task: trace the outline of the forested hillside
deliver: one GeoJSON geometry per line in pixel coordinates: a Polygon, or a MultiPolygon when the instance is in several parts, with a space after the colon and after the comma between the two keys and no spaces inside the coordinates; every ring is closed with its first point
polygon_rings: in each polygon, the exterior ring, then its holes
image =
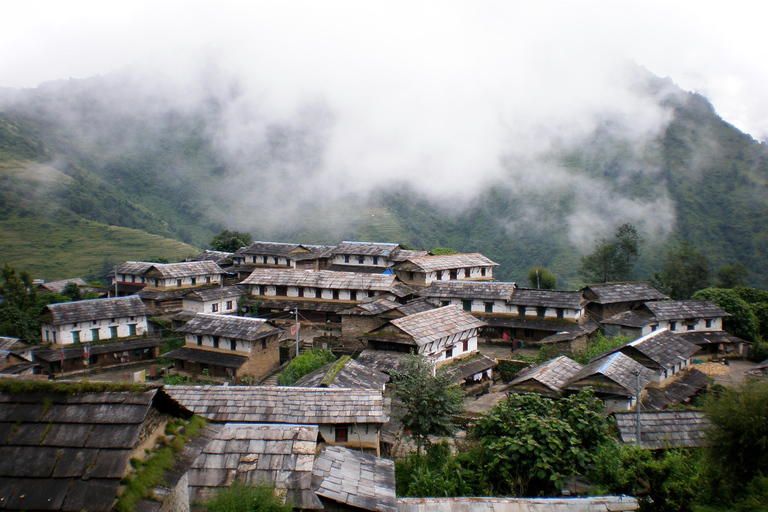
{"type": "MultiPolygon", "coordinates": [[[[578,287],[580,260],[600,238],[609,236],[618,225],[629,221],[638,227],[644,239],[635,278],[647,278],[659,268],[666,249],[686,240],[708,257],[713,269],[740,262],[749,269],[748,282],[768,289],[768,148],[721,120],[704,97],[682,91],[663,80],[648,75],[638,81],[638,94],[669,114],[664,128],[639,142],[630,135],[636,121],[607,113],[586,138],[551,143],[546,152],[526,160],[513,153],[499,156],[504,175],[459,200],[438,197],[401,180],[360,193],[331,196],[314,187],[324,176],[327,140],[334,127],[331,107],[313,107],[280,122],[266,122],[258,128],[258,137],[222,138],[257,121],[259,110],[242,107],[236,87],[202,94],[194,101],[175,99],[119,75],[46,83],[34,89],[0,91],[0,221],[4,231],[2,251],[5,260],[13,246],[36,252],[45,225],[61,230],[86,221],[140,230],[202,248],[222,228],[250,231],[256,239],[336,244],[343,239],[398,242],[417,248],[449,247],[462,252],[482,252],[499,263],[496,278],[524,282],[529,267],[548,266],[559,278],[558,287],[578,287]],[[233,111],[244,118],[232,124],[233,111]],[[28,225],[31,216],[41,221],[28,225]]],[[[64,254],[81,251],[73,236],[45,247],[50,252],[64,254]]],[[[51,270],[47,277],[69,277],[51,270]]],[[[471,168],[462,180],[473,181],[471,168]]],[[[12,257],[18,266],[25,258],[12,257]]]]}

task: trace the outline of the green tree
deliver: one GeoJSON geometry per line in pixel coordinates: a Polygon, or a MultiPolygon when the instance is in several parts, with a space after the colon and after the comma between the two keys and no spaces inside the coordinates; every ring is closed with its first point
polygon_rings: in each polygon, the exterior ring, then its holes
{"type": "Polygon", "coordinates": [[[717,281],[716,288],[732,288],[747,285],[746,279],[748,272],[747,268],[742,263],[737,263],[735,264],[721,267],[717,272],[717,281]]]}
{"type": "Polygon", "coordinates": [[[552,492],[562,487],[567,476],[584,474],[593,460],[595,450],[608,439],[606,418],[603,414],[603,405],[590,390],[557,401],[534,394],[512,394],[479,419],[470,434],[481,441],[484,463],[488,469],[488,478],[497,493],[521,496],[552,492]]]}
{"type": "Polygon", "coordinates": [[[317,348],[307,351],[294,358],[288,365],[279,377],[279,383],[284,386],[291,386],[302,377],[336,360],[336,356],[331,351],[317,348]]]}
{"type": "Polygon", "coordinates": [[[212,239],[210,243],[211,250],[227,252],[234,252],[242,247],[246,247],[253,243],[253,237],[250,233],[226,230],[223,230],[212,239]]]}
{"type": "Polygon", "coordinates": [[[65,285],[61,295],[67,296],[71,301],[77,301],[83,299],[83,295],[81,291],[79,286],[74,282],[70,282],[65,285]]]}
{"type": "Polygon", "coordinates": [[[397,495],[408,497],[428,497],[488,496],[492,493],[488,485],[486,472],[482,465],[482,447],[477,443],[459,443],[456,447],[456,456],[452,455],[449,443],[445,439],[440,443],[435,443],[427,446],[424,454],[411,453],[395,461],[397,495]]]}
{"type": "Polygon", "coordinates": [[[708,442],[705,448],[705,473],[702,481],[709,485],[709,493],[707,498],[715,502],[732,506],[735,501],[744,502],[754,501],[762,504],[764,511],[768,502],[768,420],[768,381],[749,381],[736,388],[724,388],[721,392],[710,394],[704,408],[705,413],[711,424],[705,434],[708,442]]]}
{"type": "Polygon", "coordinates": [[[528,272],[528,279],[532,288],[549,290],[549,289],[556,289],[557,280],[556,276],[548,269],[543,267],[533,267],[528,272]]]}
{"type": "Polygon", "coordinates": [[[456,422],[463,409],[463,394],[458,386],[453,385],[445,367],[435,369],[432,362],[419,355],[410,355],[405,361],[401,369],[392,373],[393,387],[392,394],[397,407],[395,415],[401,423],[403,428],[417,443],[417,453],[421,452],[422,446],[429,443],[429,436],[442,437],[453,434],[457,428],[456,422]]]}
{"type": "Polygon", "coordinates": [[[754,341],[758,339],[759,333],[759,324],[750,304],[740,298],[738,293],[734,289],[705,288],[694,293],[692,298],[698,300],[708,300],[713,302],[732,315],[723,319],[723,326],[726,331],[732,334],[748,341],[754,341]]]}
{"type": "Polygon", "coordinates": [[[451,248],[443,247],[436,247],[429,252],[433,255],[448,255],[459,254],[459,252],[451,248]]]}
{"type": "Polygon", "coordinates": [[[635,226],[628,222],[618,227],[612,240],[602,239],[591,253],[582,258],[579,273],[588,283],[600,283],[620,281],[626,281],[632,278],[635,264],[640,254],[640,247],[643,240],[635,226]]]}
{"type": "Polygon", "coordinates": [[[709,261],[703,253],[695,250],[689,242],[683,242],[677,247],[667,251],[660,273],[656,273],[651,280],[652,286],[667,294],[672,298],[677,300],[690,298],[696,291],[708,287],[711,280],[711,273],[709,261]]]}
{"type": "Polygon", "coordinates": [[[269,482],[260,482],[244,483],[240,480],[236,480],[228,487],[219,488],[214,498],[204,503],[209,512],[292,512],[293,508],[290,503],[284,503],[277,493],[274,484],[269,482]]]}

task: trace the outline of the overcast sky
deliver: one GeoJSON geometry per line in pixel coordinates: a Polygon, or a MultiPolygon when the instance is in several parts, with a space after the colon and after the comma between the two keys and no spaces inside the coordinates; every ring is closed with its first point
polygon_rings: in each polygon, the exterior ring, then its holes
{"type": "Polygon", "coordinates": [[[383,93],[386,88],[397,87],[428,99],[436,83],[450,80],[453,101],[473,103],[489,91],[485,76],[499,67],[518,67],[519,75],[509,70],[519,94],[527,93],[520,84],[531,80],[531,88],[549,87],[552,93],[584,77],[588,83],[607,79],[616,58],[629,58],[684,88],[706,94],[724,119],[763,141],[768,134],[768,45],[764,36],[768,7],[764,2],[728,1],[498,1],[433,2],[405,1],[265,1],[118,0],[26,0],[22,2],[4,2],[0,24],[0,87],[34,87],[42,81],[100,75],[138,62],[154,64],[181,76],[193,55],[212,54],[232,68],[256,75],[266,75],[272,101],[292,101],[291,95],[314,88],[317,95],[341,88],[354,101],[370,102],[370,91],[383,93]]]}

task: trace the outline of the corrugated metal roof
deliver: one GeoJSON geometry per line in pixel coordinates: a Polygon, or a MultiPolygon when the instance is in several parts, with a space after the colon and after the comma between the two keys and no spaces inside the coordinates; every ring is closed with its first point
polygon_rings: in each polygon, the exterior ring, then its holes
{"type": "Polygon", "coordinates": [[[429,255],[417,258],[412,258],[397,266],[397,270],[403,270],[408,271],[412,269],[427,272],[473,267],[481,267],[498,266],[498,263],[494,262],[480,253],[469,253],[467,254],[439,255],[429,255]]]}
{"type": "Polygon", "coordinates": [[[485,322],[464,311],[459,306],[447,306],[393,320],[390,323],[413,338],[417,345],[422,346],[426,344],[449,336],[485,326],[485,322]]]}
{"type": "Polygon", "coordinates": [[[140,297],[135,296],[120,297],[77,301],[47,305],[42,315],[44,317],[50,315],[53,325],[60,325],[68,323],[83,322],[111,318],[144,316],[151,315],[151,311],[145,306],[140,297]]]}
{"type": "Polygon", "coordinates": [[[240,386],[216,387],[166,386],[165,390],[172,398],[195,413],[215,422],[233,422],[297,424],[384,423],[389,420],[389,412],[385,406],[381,390],[262,386],[258,387],[240,386]]]}
{"type": "Polygon", "coordinates": [[[377,512],[397,512],[397,503],[395,487],[395,472],[394,461],[342,447],[334,446],[326,446],[315,461],[313,476],[317,494],[325,498],[357,508],[377,512]]]}
{"type": "Polygon", "coordinates": [[[285,286],[311,288],[332,289],[357,290],[389,291],[395,283],[395,275],[372,274],[351,272],[338,272],[318,270],[276,269],[256,268],[241,284],[247,285],[272,286],[285,286]]]}
{"type": "MultiPolygon", "coordinates": [[[[705,430],[709,427],[709,422],[702,411],[657,411],[657,412],[640,412],[641,440],[641,447],[651,449],[673,448],[680,447],[699,447],[705,444],[705,430]]],[[[637,417],[636,413],[623,413],[614,415],[622,442],[635,444],[636,440],[636,433],[637,417]]]]}
{"type": "Polygon", "coordinates": [[[587,286],[582,290],[588,290],[594,293],[597,297],[596,303],[605,304],[610,304],[626,302],[661,300],[669,298],[648,284],[643,282],[637,282],[633,283],[614,283],[598,284],[587,286]]]}
{"type": "Polygon", "coordinates": [[[723,310],[713,302],[706,300],[679,300],[677,301],[659,301],[649,302],[644,304],[658,320],[678,320],[700,318],[705,318],[728,317],[733,315],[723,310]]]}
{"type": "Polygon", "coordinates": [[[266,319],[212,314],[206,313],[197,313],[193,318],[177,330],[178,332],[218,336],[243,340],[254,340],[279,333],[283,331],[270,323],[266,319]]]}
{"type": "Polygon", "coordinates": [[[420,291],[420,295],[426,297],[442,299],[456,298],[465,299],[502,300],[508,300],[514,296],[516,286],[515,283],[499,282],[455,281],[432,281],[428,287],[420,291]]]}

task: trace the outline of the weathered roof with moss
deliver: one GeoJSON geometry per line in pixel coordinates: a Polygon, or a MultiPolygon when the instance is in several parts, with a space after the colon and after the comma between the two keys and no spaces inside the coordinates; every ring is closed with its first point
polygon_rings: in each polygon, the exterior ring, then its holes
{"type": "Polygon", "coordinates": [[[121,479],[128,467],[131,451],[135,446],[157,390],[152,389],[137,393],[126,391],[110,391],[70,394],[60,385],[56,389],[65,392],[45,392],[43,388],[28,391],[10,392],[5,386],[0,393],[0,498],[4,510],[28,510],[107,511],[112,509],[121,479]]]}
{"type": "Polygon", "coordinates": [[[319,496],[360,509],[378,512],[397,512],[395,470],[394,461],[370,454],[338,446],[326,446],[315,461],[313,473],[313,484],[319,496]]]}
{"type": "Polygon", "coordinates": [[[393,320],[390,323],[413,338],[414,342],[421,346],[455,334],[458,334],[485,326],[485,322],[464,311],[459,306],[447,306],[393,320]]]}
{"type": "Polygon", "coordinates": [[[294,386],[307,387],[359,388],[383,390],[389,379],[387,375],[375,369],[370,368],[347,356],[337,361],[332,362],[313,372],[304,376],[296,382],[294,386]]]}
{"type": "Polygon", "coordinates": [[[41,318],[46,322],[50,318],[52,324],[56,325],[105,319],[144,316],[151,315],[150,311],[138,296],[121,297],[96,299],[50,304],[44,309],[41,318]]]}
{"type": "Polygon", "coordinates": [[[662,368],[670,368],[686,361],[699,350],[698,346],[691,343],[667,329],[655,331],[647,335],[628,342],[610,350],[596,357],[593,361],[615,352],[622,352],[635,359],[634,354],[638,353],[662,368]]]}
{"type": "MultiPolygon", "coordinates": [[[[641,440],[641,447],[651,449],[675,448],[680,447],[699,447],[705,444],[704,430],[710,425],[703,412],[697,411],[655,411],[655,412],[640,412],[641,440]]],[[[637,413],[623,413],[614,415],[622,443],[636,443],[637,413]]]]}
{"type": "Polygon", "coordinates": [[[384,423],[389,420],[389,412],[381,390],[262,386],[258,387],[240,386],[214,387],[165,386],[166,392],[182,405],[207,419],[217,422],[273,423],[294,424],[384,423]]]}
{"type": "Polygon", "coordinates": [[[203,501],[212,497],[218,489],[229,486],[234,480],[253,482],[262,481],[274,482],[276,488],[287,490],[286,500],[292,502],[296,509],[323,509],[322,505],[312,488],[312,473],[315,459],[318,431],[316,426],[302,425],[248,424],[228,423],[223,427],[192,464],[189,475],[190,501],[203,501]]]}
{"type": "Polygon", "coordinates": [[[268,322],[266,319],[213,314],[207,313],[197,313],[194,317],[176,331],[184,333],[206,335],[226,337],[226,338],[251,341],[278,334],[283,330],[268,322]]]}

